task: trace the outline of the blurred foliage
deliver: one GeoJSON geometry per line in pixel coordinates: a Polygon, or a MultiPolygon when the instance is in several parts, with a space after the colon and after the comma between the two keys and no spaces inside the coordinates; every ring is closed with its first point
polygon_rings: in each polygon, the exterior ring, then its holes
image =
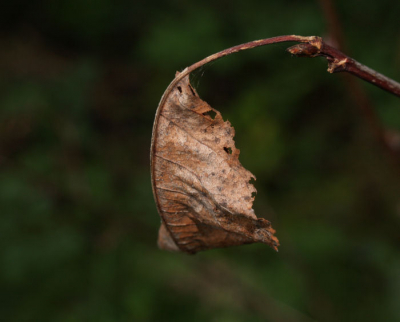
{"type": "MultiPolygon", "coordinates": [[[[324,60],[292,58],[284,52],[286,45],[276,45],[230,56],[206,66],[192,74],[192,81],[202,97],[221,112],[236,127],[236,139],[243,165],[257,176],[256,213],[272,221],[282,245],[278,254],[261,244],[209,251],[192,256],[164,252],[157,249],[156,242],[159,219],[152,195],[149,168],[149,151],[153,118],[159,99],[176,72],[218,50],[252,40],[285,34],[319,35],[329,39],[328,26],[318,1],[174,1],[81,0],[37,1],[17,0],[0,3],[0,255],[0,313],[2,321],[247,321],[400,321],[400,224],[399,171],[377,141],[351,97],[342,76],[327,74],[324,60]]],[[[400,81],[400,27],[398,21],[400,3],[387,0],[369,2],[339,0],[335,2],[349,52],[354,58],[400,81]]],[[[400,130],[399,99],[369,85],[362,85],[382,122],[389,129],[400,130]]]]}

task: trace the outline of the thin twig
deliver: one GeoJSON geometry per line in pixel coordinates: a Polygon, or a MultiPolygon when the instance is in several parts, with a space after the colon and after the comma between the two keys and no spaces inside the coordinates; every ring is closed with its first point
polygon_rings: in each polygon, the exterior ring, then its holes
{"type": "MultiPolygon", "coordinates": [[[[346,89],[358,109],[364,117],[371,131],[385,150],[397,168],[400,166],[400,155],[398,146],[392,143],[393,139],[390,139],[389,132],[382,123],[377,113],[371,103],[365,90],[361,85],[351,74],[344,73],[343,76],[348,85],[346,89]]],[[[327,22],[328,28],[328,33],[332,44],[339,50],[348,52],[342,27],[334,4],[332,0],[318,0],[327,22]]]]}
{"type": "MultiPolygon", "coordinates": [[[[328,62],[328,72],[332,73],[341,72],[347,72],[360,78],[398,97],[400,97],[400,84],[393,80],[377,72],[349,57],[337,49],[323,42],[321,38],[317,37],[315,41],[307,43],[303,43],[295,45],[286,50],[297,57],[316,57],[320,56],[326,58],[328,62]]],[[[388,140],[387,132],[381,124],[377,115],[374,110],[370,105],[368,99],[359,86],[356,85],[352,87],[358,103],[365,116],[367,121],[378,141],[385,149],[390,157],[395,167],[399,169],[400,163],[399,152],[388,140]]],[[[354,85],[353,81],[349,80],[350,84],[354,85]]]]}
{"type": "Polygon", "coordinates": [[[399,97],[400,97],[400,83],[393,80],[360,63],[344,54],[339,50],[327,44],[319,37],[315,37],[315,39],[309,42],[295,45],[287,49],[287,51],[296,56],[301,57],[316,57],[320,56],[326,58],[328,62],[328,72],[332,73],[341,72],[347,72],[383,89],[399,97]]]}

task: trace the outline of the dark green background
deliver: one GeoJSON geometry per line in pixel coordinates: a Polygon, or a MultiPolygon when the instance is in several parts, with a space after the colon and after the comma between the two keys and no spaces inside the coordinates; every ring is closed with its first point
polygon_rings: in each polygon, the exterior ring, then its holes
{"type": "MultiPolygon", "coordinates": [[[[149,152],[153,119],[159,99],[177,71],[217,51],[252,40],[286,34],[317,35],[330,39],[328,24],[318,1],[212,1],[54,0],[32,1],[17,0],[0,2],[0,318],[4,321],[158,321],[400,321],[400,191],[399,169],[378,142],[342,76],[327,74],[325,60],[289,57],[283,44],[254,49],[222,59],[194,73],[192,80],[200,95],[234,124],[241,163],[257,176],[258,195],[254,206],[257,214],[271,221],[282,244],[277,254],[265,245],[252,245],[210,251],[191,256],[157,250],[156,239],[160,220],[152,196],[149,168],[149,152]]],[[[373,1],[341,0],[334,3],[344,32],[348,53],[361,62],[400,81],[400,1],[373,1]]],[[[400,99],[362,82],[370,103],[387,129],[400,130],[400,99]]]]}

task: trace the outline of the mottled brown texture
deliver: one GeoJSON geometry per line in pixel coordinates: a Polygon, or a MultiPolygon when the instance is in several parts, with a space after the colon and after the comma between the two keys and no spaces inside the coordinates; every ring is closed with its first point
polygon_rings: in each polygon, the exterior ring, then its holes
{"type": "Polygon", "coordinates": [[[152,156],[153,188],[157,205],[162,219],[158,243],[160,248],[191,253],[214,248],[259,242],[266,243],[276,250],[279,243],[268,220],[257,218],[252,207],[254,197],[251,195],[257,191],[249,181],[256,178],[241,165],[238,159],[239,152],[234,143],[234,129],[228,121],[224,122],[221,114],[201,99],[189,83],[188,75],[175,85],[166,98],[154,127],[152,156]]]}

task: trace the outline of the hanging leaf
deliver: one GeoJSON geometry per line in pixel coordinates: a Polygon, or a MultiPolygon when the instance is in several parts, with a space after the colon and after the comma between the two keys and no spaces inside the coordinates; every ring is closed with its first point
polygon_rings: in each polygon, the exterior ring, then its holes
{"type": "Polygon", "coordinates": [[[322,38],[314,36],[306,37],[294,35],[287,35],[253,41],[229,48],[209,56],[178,73],[166,90],[157,109],[153,130],[151,153],[151,168],[153,193],[162,222],[159,234],[158,244],[163,249],[193,253],[203,250],[257,242],[261,242],[269,245],[276,250],[279,244],[269,221],[255,216],[252,206],[256,189],[248,182],[255,178],[250,172],[243,168],[238,159],[239,153],[234,144],[234,130],[228,121],[224,122],[221,114],[210,106],[200,98],[189,82],[189,73],[212,61],[240,51],[270,44],[293,41],[301,43],[286,49],[294,56],[316,57],[321,56],[327,59],[330,72],[349,72],[398,96],[400,92],[400,84],[359,63],[323,42],[322,38]]]}
{"type": "Polygon", "coordinates": [[[261,218],[257,218],[252,207],[256,190],[249,181],[256,178],[241,165],[238,159],[239,152],[234,143],[234,129],[228,121],[224,122],[220,113],[200,98],[189,82],[188,74],[168,90],[159,107],[153,130],[152,153],[152,176],[153,190],[159,213],[162,219],[158,242],[160,248],[170,250],[191,253],[214,248],[260,242],[267,244],[276,250],[279,244],[269,221],[261,218]]]}
{"type": "Polygon", "coordinates": [[[238,159],[239,152],[234,143],[234,130],[228,121],[224,122],[221,114],[210,106],[200,98],[189,82],[189,73],[212,61],[240,51],[270,44],[290,41],[305,42],[318,47],[320,38],[289,35],[253,41],[232,47],[207,57],[178,73],[166,90],[157,109],[153,130],[151,153],[151,168],[153,193],[162,222],[159,232],[158,243],[161,249],[191,253],[209,249],[259,242],[267,244],[276,250],[279,244],[269,221],[261,218],[257,218],[252,207],[256,190],[249,181],[256,178],[241,165],[238,159]]]}

